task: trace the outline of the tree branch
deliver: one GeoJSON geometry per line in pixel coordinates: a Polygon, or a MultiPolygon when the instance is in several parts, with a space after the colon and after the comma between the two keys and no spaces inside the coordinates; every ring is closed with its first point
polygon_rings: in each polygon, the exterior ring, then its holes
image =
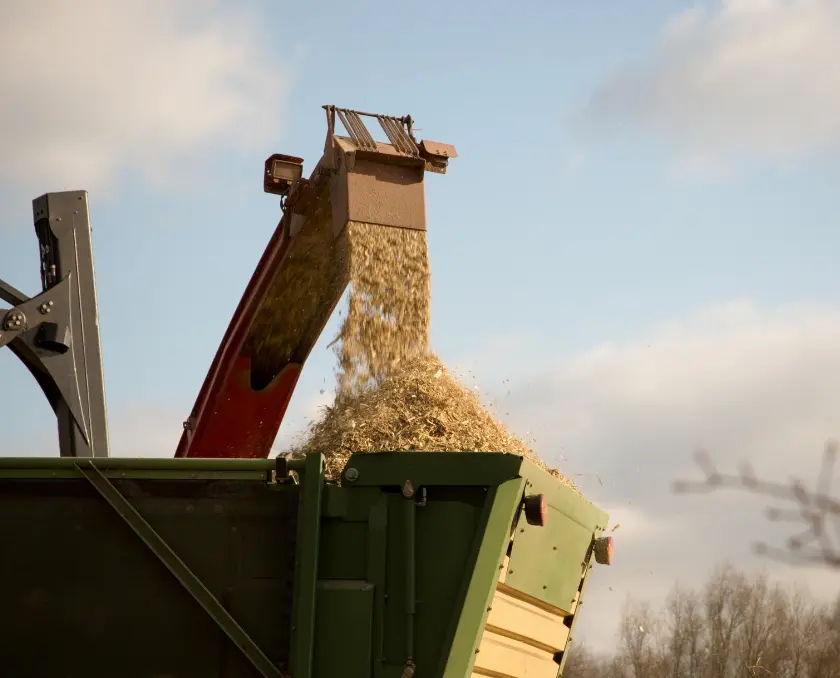
{"type": "Polygon", "coordinates": [[[767,519],[773,522],[791,522],[803,524],[807,529],[787,540],[787,551],[762,544],[755,544],[755,551],[761,555],[799,564],[819,563],[840,569],[840,548],[836,545],[840,538],[840,500],[831,496],[839,444],[835,441],[829,441],[826,445],[821,466],[814,490],[809,490],[801,480],[794,478],[787,483],[760,480],[749,463],[743,464],[737,474],[725,474],[718,471],[707,452],[701,451],[694,456],[705,477],[703,481],[678,481],[673,484],[673,491],[677,493],[707,493],[726,488],[742,489],[758,495],[796,503],[796,509],[767,508],[767,519]],[[828,528],[833,518],[833,531],[828,528]]]}

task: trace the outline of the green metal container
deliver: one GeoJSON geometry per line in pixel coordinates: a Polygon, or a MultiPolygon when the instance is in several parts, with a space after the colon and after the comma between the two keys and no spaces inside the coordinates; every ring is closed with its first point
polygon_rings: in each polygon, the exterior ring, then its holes
{"type": "Polygon", "coordinates": [[[473,674],[495,678],[555,678],[560,675],[593,553],[604,550],[607,515],[538,467],[516,456],[486,453],[386,453],[353,456],[339,484],[324,481],[322,454],[295,461],[268,460],[0,458],[0,580],[3,584],[0,630],[0,672],[14,678],[241,678],[255,676],[309,678],[465,678],[473,674]]]}

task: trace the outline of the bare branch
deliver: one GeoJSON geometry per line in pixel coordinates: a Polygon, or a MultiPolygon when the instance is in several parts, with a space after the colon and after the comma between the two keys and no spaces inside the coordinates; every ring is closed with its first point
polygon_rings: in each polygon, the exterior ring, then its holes
{"type": "Polygon", "coordinates": [[[765,513],[769,521],[799,523],[807,528],[787,540],[787,551],[756,543],[755,548],[757,554],[800,564],[819,563],[840,568],[840,500],[831,496],[838,451],[838,442],[832,440],[826,444],[821,467],[813,490],[808,489],[804,482],[794,477],[788,483],[760,480],[749,462],[742,464],[737,474],[725,474],[718,470],[705,450],[698,451],[694,457],[705,477],[702,481],[678,481],[673,484],[673,491],[682,494],[708,493],[723,488],[741,489],[770,498],[796,503],[796,509],[768,508],[765,513]],[[828,527],[833,522],[833,530],[828,527]]]}

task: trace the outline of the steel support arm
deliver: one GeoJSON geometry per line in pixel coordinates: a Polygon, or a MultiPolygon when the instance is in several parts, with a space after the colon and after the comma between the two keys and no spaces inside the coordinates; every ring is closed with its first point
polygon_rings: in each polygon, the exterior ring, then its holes
{"type": "Polygon", "coordinates": [[[0,299],[13,306],[9,309],[0,309],[0,347],[6,345],[27,367],[42,389],[57,417],[60,455],[72,457],[108,457],[108,436],[98,317],[87,192],[82,191],[45,194],[33,201],[33,216],[40,249],[42,292],[32,299],[0,280],[0,299]]]}

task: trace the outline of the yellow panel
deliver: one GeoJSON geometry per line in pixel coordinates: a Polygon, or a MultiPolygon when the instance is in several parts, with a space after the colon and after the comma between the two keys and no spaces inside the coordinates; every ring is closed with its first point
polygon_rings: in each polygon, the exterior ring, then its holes
{"type": "Polygon", "coordinates": [[[539,650],[519,641],[510,639],[487,631],[483,634],[475,664],[475,673],[482,674],[484,669],[491,675],[503,674],[512,678],[556,678],[560,667],[553,659],[553,654],[539,650]]]}
{"type": "MultiPolygon", "coordinates": [[[[571,611],[562,609],[530,595],[499,581],[496,586],[496,590],[505,593],[511,597],[533,605],[550,613],[563,617],[571,615],[571,611]]],[[[571,607],[576,607],[578,598],[577,593],[571,607]]]]}
{"type": "Polygon", "coordinates": [[[500,570],[499,578],[498,581],[503,584],[505,581],[509,566],[510,560],[509,556],[505,555],[500,570]]]}
{"type": "Polygon", "coordinates": [[[564,618],[497,590],[491,603],[491,610],[487,620],[487,624],[535,641],[551,648],[553,653],[565,649],[570,629],[564,624],[564,618]]]}

